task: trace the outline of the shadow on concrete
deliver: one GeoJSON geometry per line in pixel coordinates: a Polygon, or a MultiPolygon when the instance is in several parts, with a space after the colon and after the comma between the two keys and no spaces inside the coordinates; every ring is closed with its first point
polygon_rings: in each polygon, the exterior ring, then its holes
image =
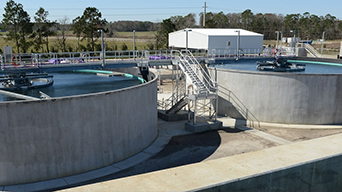
{"type": "Polygon", "coordinates": [[[161,170],[176,167],[200,162],[204,160],[213,154],[217,150],[221,143],[221,139],[219,131],[224,131],[230,133],[237,133],[241,132],[241,130],[229,128],[230,127],[223,127],[223,129],[218,131],[210,131],[202,133],[172,137],[168,144],[158,153],[145,161],[127,169],[118,172],[110,175],[93,180],[61,188],[56,189],[54,190],[59,190],[90,184],[101,182],[132,176],[161,170]]]}

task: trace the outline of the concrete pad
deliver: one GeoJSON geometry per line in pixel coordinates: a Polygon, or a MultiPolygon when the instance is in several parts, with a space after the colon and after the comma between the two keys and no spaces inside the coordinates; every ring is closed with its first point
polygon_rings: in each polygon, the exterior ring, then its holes
{"type": "Polygon", "coordinates": [[[185,123],[185,129],[191,132],[195,133],[199,133],[207,131],[216,130],[218,130],[222,128],[222,122],[220,121],[216,121],[212,122],[200,123],[199,124],[185,123]]]}
{"type": "Polygon", "coordinates": [[[120,162],[113,164],[112,167],[116,168],[121,170],[126,169],[135,165],[151,157],[151,154],[143,152],[133,156],[120,162]]]}
{"type": "Polygon", "coordinates": [[[115,167],[109,166],[102,168],[87,172],[71,176],[67,177],[64,177],[64,179],[69,185],[91,180],[97,178],[101,177],[117,172],[121,170],[121,169],[115,167]]]}
{"type": "Polygon", "coordinates": [[[151,156],[157,153],[162,150],[169,140],[166,140],[166,138],[163,142],[163,144],[161,141],[157,141],[155,144],[155,142],[150,146],[143,151],[145,153],[147,153],[151,155],[151,156]]]}
{"type": "Polygon", "coordinates": [[[67,184],[67,182],[62,178],[58,178],[60,179],[56,179],[44,181],[46,188],[46,190],[51,189],[62,186],[66,186],[67,184]]]}
{"type": "Polygon", "coordinates": [[[187,120],[188,118],[188,112],[184,111],[180,111],[175,114],[166,114],[166,110],[158,110],[158,118],[160,118],[166,121],[176,121],[187,120]]]}
{"type": "Polygon", "coordinates": [[[270,141],[283,145],[285,144],[289,144],[293,142],[287,140],[270,134],[254,129],[248,128],[250,127],[242,126],[236,126],[236,128],[247,132],[263,138],[270,141]]]}
{"type": "Polygon", "coordinates": [[[175,136],[180,135],[191,134],[193,133],[189,131],[184,128],[184,125],[187,121],[168,122],[163,121],[159,121],[158,124],[158,131],[159,131],[158,135],[161,136],[175,136]]]}
{"type": "Polygon", "coordinates": [[[23,192],[34,191],[45,190],[47,187],[45,182],[43,181],[39,182],[32,183],[17,185],[9,186],[5,186],[3,189],[3,191],[10,191],[23,192]]]}
{"type": "Polygon", "coordinates": [[[340,125],[316,125],[298,124],[282,124],[272,123],[260,122],[260,127],[272,127],[285,128],[302,129],[342,129],[342,126],[340,125]]]}

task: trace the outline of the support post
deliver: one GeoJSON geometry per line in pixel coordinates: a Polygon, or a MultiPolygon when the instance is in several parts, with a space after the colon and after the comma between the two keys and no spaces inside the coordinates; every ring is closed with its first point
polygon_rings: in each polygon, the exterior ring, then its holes
{"type": "Polygon", "coordinates": [[[135,30],[133,30],[133,60],[135,61],[136,56],[135,47],[135,30]]]}
{"type": "Polygon", "coordinates": [[[322,37],[322,41],[321,52],[321,56],[323,59],[323,52],[325,37],[325,31],[324,30],[322,37]]]}
{"type": "Polygon", "coordinates": [[[105,53],[104,42],[104,38],[103,29],[101,29],[97,31],[101,33],[101,42],[102,56],[102,67],[106,66],[105,65],[105,53]]]}
{"type": "Polygon", "coordinates": [[[239,59],[239,54],[240,56],[239,52],[240,54],[240,30],[238,30],[234,31],[238,33],[237,40],[237,59],[239,59]]]}

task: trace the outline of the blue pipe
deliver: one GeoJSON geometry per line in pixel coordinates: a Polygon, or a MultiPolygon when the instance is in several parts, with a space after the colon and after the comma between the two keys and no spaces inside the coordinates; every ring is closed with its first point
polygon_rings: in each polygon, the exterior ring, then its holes
{"type": "Polygon", "coordinates": [[[325,62],[313,61],[309,61],[295,60],[287,60],[288,62],[301,63],[317,64],[326,65],[338,66],[342,66],[342,64],[333,63],[325,62]]]}
{"type": "MultiPolygon", "coordinates": [[[[75,70],[75,72],[90,73],[96,73],[109,74],[113,74],[113,71],[99,70],[85,69],[83,70],[75,70]]],[[[141,83],[146,83],[146,82],[143,78],[132,75],[133,74],[124,73],[123,77],[124,76],[128,78],[134,78],[140,80],[141,83]]]]}

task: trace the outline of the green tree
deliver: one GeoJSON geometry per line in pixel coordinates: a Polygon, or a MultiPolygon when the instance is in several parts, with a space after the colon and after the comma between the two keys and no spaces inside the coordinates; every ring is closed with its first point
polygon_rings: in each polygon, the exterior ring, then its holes
{"type": "Polygon", "coordinates": [[[80,48],[80,42],[83,29],[83,22],[80,16],[79,16],[74,19],[73,18],[71,29],[72,30],[74,35],[76,35],[77,39],[77,46],[76,50],[77,52],[80,48]]]}
{"type": "Polygon", "coordinates": [[[105,19],[102,19],[102,15],[97,8],[93,7],[87,7],[84,11],[82,16],[80,17],[75,18],[73,21],[74,26],[73,29],[75,29],[74,33],[80,36],[82,33],[84,36],[82,40],[86,38],[91,45],[92,52],[93,51],[95,51],[95,44],[96,40],[100,37],[100,33],[97,31],[100,29],[104,30],[104,26],[108,23],[105,19]]]}
{"type": "Polygon", "coordinates": [[[32,37],[33,27],[34,24],[30,22],[30,17],[28,13],[21,8],[18,13],[19,29],[19,39],[20,47],[23,53],[26,53],[29,48],[32,44],[32,42],[27,39],[30,39],[32,37]]]}
{"type": "Polygon", "coordinates": [[[188,14],[188,15],[184,17],[182,16],[174,16],[170,18],[171,22],[174,23],[176,30],[178,30],[186,28],[193,28],[197,25],[196,24],[195,14],[188,14]]]}
{"type": "Polygon", "coordinates": [[[32,33],[33,24],[30,22],[30,18],[29,14],[25,11],[24,10],[22,4],[18,3],[18,4],[13,1],[13,0],[9,0],[4,8],[5,13],[3,15],[3,21],[2,19],[3,28],[7,30],[8,31],[6,39],[8,41],[14,41],[16,45],[17,51],[17,53],[19,53],[21,47],[21,51],[25,53],[31,44],[28,40],[28,39],[32,33]]]}
{"type": "Polygon", "coordinates": [[[175,31],[176,29],[176,25],[172,22],[170,18],[169,19],[165,19],[161,24],[159,29],[156,34],[156,39],[157,49],[162,48],[168,48],[168,34],[175,31]]]}
{"type": "Polygon", "coordinates": [[[36,33],[38,34],[35,43],[37,48],[39,48],[41,47],[43,53],[44,51],[42,44],[45,44],[47,52],[51,52],[49,50],[49,36],[57,35],[56,34],[51,28],[56,24],[56,22],[52,22],[46,18],[50,14],[44,8],[40,7],[38,11],[34,14],[37,15],[34,17],[36,24],[35,22],[36,28],[36,33]]]}
{"type": "Polygon", "coordinates": [[[246,10],[241,14],[242,18],[242,24],[244,29],[249,30],[250,24],[251,24],[253,20],[253,16],[254,16],[251,10],[249,9],[246,10]]]}

